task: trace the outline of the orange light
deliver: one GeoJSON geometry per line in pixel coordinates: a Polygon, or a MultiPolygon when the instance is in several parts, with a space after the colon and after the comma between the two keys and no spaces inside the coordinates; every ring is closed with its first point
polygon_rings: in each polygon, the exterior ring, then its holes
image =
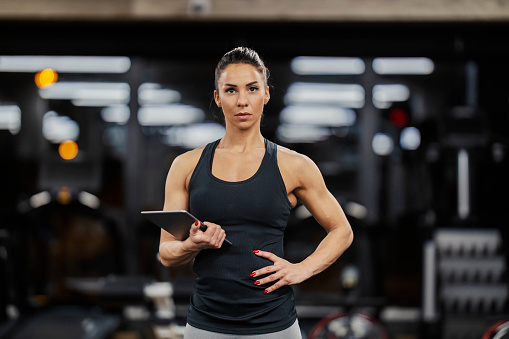
{"type": "Polygon", "coordinates": [[[58,73],[55,71],[51,69],[44,69],[44,70],[37,72],[35,76],[35,82],[36,86],[40,88],[44,88],[50,86],[55,83],[58,79],[58,73]]]}
{"type": "Polygon", "coordinates": [[[58,191],[56,199],[60,204],[64,205],[68,205],[72,200],[72,193],[70,189],[70,188],[64,186],[58,191]]]}
{"type": "Polygon", "coordinates": [[[59,146],[58,150],[61,157],[66,160],[70,160],[75,158],[77,156],[78,152],[78,147],[77,143],[71,140],[67,140],[67,141],[62,142],[59,146]]]}

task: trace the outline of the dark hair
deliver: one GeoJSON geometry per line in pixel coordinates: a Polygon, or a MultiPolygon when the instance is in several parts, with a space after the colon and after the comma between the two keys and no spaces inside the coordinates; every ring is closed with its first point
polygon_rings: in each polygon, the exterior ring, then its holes
{"type": "Polygon", "coordinates": [[[265,85],[268,85],[269,71],[260,57],[256,51],[247,47],[238,47],[226,53],[220,60],[217,65],[215,69],[215,89],[218,90],[218,81],[221,74],[226,67],[231,64],[248,64],[253,66],[264,76],[265,85]]]}

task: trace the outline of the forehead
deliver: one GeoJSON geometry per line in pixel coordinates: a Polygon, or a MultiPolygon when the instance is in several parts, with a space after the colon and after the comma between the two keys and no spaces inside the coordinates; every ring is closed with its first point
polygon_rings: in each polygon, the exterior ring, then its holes
{"type": "Polygon", "coordinates": [[[224,83],[240,85],[250,83],[254,81],[263,82],[264,80],[262,75],[257,68],[251,65],[247,64],[230,64],[223,70],[218,80],[220,83],[224,83]]]}

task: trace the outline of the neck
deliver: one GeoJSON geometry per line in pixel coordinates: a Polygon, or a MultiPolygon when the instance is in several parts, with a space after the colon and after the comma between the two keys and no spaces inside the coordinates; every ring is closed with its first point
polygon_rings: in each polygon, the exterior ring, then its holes
{"type": "Polygon", "coordinates": [[[253,129],[241,131],[235,130],[237,131],[233,132],[227,128],[225,134],[222,139],[218,147],[240,149],[244,150],[249,148],[253,148],[264,147],[264,138],[261,133],[259,129],[253,129]]]}

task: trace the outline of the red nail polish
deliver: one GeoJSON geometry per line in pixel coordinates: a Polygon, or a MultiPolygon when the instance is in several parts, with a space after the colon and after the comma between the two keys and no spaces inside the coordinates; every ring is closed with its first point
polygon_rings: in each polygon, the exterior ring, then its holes
{"type": "Polygon", "coordinates": [[[269,293],[268,290],[264,290],[264,294],[265,294],[269,293]]]}
{"type": "Polygon", "coordinates": [[[195,224],[195,226],[198,226],[199,225],[199,221],[196,221],[195,224]]]}
{"type": "Polygon", "coordinates": [[[260,281],[255,281],[254,283],[255,285],[259,285],[260,283],[260,281]]]}
{"type": "Polygon", "coordinates": [[[259,250],[254,250],[253,253],[259,253],[259,250]]]}
{"type": "Polygon", "coordinates": [[[256,276],[256,274],[257,273],[253,272],[249,275],[252,277],[256,276]]]}

